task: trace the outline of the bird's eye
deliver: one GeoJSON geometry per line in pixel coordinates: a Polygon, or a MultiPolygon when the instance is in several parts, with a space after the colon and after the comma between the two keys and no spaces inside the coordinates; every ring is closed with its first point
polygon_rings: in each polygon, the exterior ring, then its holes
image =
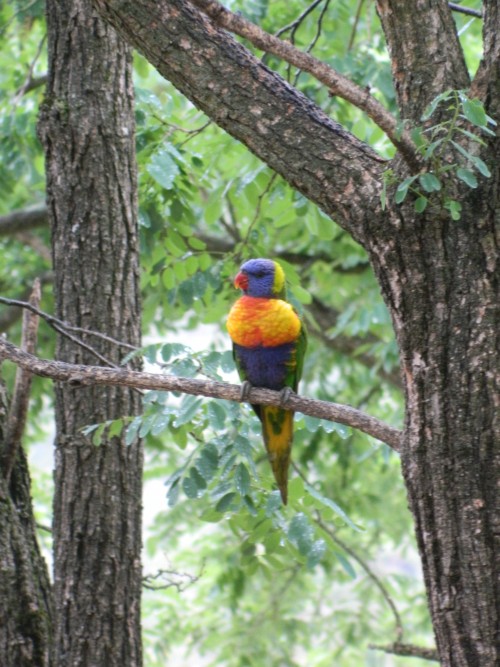
{"type": "Polygon", "coordinates": [[[261,278],[266,274],[262,271],[259,271],[255,273],[254,272],[254,276],[257,278],[261,278]]]}

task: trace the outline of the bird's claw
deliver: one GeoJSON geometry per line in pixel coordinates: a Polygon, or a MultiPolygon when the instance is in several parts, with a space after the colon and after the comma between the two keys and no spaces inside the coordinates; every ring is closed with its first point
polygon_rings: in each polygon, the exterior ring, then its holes
{"type": "Polygon", "coordinates": [[[292,395],[295,393],[290,387],[284,387],[280,392],[280,406],[283,408],[287,408],[287,404],[292,395]]]}
{"type": "Polygon", "coordinates": [[[240,399],[243,403],[243,401],[248,401],[249,399],[249,395],[252,388],[252,384],[249,381],[245,380],[241,385],[240,395],[240,399]]]}

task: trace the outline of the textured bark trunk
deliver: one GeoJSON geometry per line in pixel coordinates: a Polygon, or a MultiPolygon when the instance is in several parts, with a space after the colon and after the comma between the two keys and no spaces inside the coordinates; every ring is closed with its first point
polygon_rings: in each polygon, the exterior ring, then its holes
{"type": "MultiPolygon", "coordinates": [[[[130,51],[114,32],[97,18],[86,0],[48,0],[47,9],[49,40],[49,82],[39,127],[46,154],[48,208],[52,226],[57,316],[73,324],[97,331],[138,346],[140,331],[133,99],[130,51]]],[[[106,437],[97,448],[80,432],[83,426],[139,413],[139,393],[119,388],[57,386],[56,390],[56,452],[54,526],[54,588],[56,616],[56,664],[60,667],[88,666],[135,667],[141,664],[140,612],[141,568],[140,564],[142,449],[138,443],[126,448],[122,436],[106,437]]],[[[66,337],[58,337],[57,356],[60,360],[93,365],[106,358],[117,365],[123,352],[117,346],[99,338],[82,335],[84,342],[98,351],[99,358],[66,337]]]]}
{"type": "MultiPolygon", "coordinates": [[[[52,627],[52,610],[51,589],[46,564],[40,553],[36,538],[34,517],[30,494],[30,480],[24,451],[19,448],[8,486],[0,470],[0,660],[2,667],[49,667],[53,666],[52,627]]],[[[3,447],[6,430],[7,402],[5,388],[0,379],[0,451],[3,447]]]]}
{"type": "Polygon", "coordinates": [[[392,314],[400,350],[406,397],[406,418],[402,465],[419,546],[437,644],[443,667],[489,667],[500,664],[500,497],[498,490],[500,475],[499,423],[498,414],[500,391],[498,355],[500,345],[498,249],[495,245],[495,213],[494,208],[496,185],[486,182],[481,190],[470,197],[460,221],[452,221],[446,217],[424,218],[406,210],[397,235],[391,225],[381,228],[371,247],[372,258],[392,314]]]}

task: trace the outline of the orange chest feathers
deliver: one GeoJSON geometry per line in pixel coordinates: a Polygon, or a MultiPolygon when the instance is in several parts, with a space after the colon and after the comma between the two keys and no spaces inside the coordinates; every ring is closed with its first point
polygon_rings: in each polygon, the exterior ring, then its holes
{"type": "Polygon", "coordinates": [[[243,296],[232,306],[227,322],[227,329],[233,342],[244,347],[273,347],[292,342],[298,339],[301,327],[300,319],[289,303],[279,299],[271,299],[243,296]]]}

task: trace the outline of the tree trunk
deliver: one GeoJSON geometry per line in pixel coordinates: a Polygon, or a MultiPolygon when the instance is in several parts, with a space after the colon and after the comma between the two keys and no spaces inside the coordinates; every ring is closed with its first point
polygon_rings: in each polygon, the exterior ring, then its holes
{"type": "Polygon", "coordinates": [[[470,198],[459,222],[440,216],[423,218],[408,211],[399,220],[399,233],[394,235],[394,225],[381,226],[370,248],[372,259],[393,317],[400,353],[406,399],[406,419],[402,453],[402,466],[415,525],[437,645],[443,666],[484,667],[500,664],[499,624],[500,616],[500,506],[498,490],[500,467],[498,408],[500,389],[498,370],[500,326],[498,314],[498,256],[494,243],[494,211],[488,203],[494,201],[494,184],[488,182],[470,198]]]}
{"type": "MultiPolygon", "coordinates": [[[[19,449],[8,485],[0,471],[0,652],[2,667],[49,667],[53,665],[52,634],[52,594],[46,564],[38,548],[30,491],[30,479],[24,450],[19,449]]],[[[0,378],[0,451],[3,450],[8,410],[5,387],[0,378]]]]}
{"type": "MultiPolygon", "coordinates": [[[[71,324],[101,332],[129,344],[140,345],[140,306],[139,302],[134,117],[130,51],[111,29],[98,19],[87,0],[48,0],[49,76],[46,99],[41,113],[39,129],[46,155],[48,209],[52,227],[53,253],[57,316],[71,324]]],[[[127,667],[141,665],[140,611],[141,571],[140,567],[142,450],[138,442],[127,448],[120,433],[109,437],[106,432],[99,447],[82,434],[82,427],[139,413],[140,394],[120,388],[80,388],[60,384],[56,386],[56,455],[54,520],[54,588],[56,619],[56,663],[58,667],[91,666],[127,667]]],[[[66,336],[58,336],[57,359],[80,364],[119,364],[123,350],[112,342],[82,334],[86,349],[66,336]]]]}

